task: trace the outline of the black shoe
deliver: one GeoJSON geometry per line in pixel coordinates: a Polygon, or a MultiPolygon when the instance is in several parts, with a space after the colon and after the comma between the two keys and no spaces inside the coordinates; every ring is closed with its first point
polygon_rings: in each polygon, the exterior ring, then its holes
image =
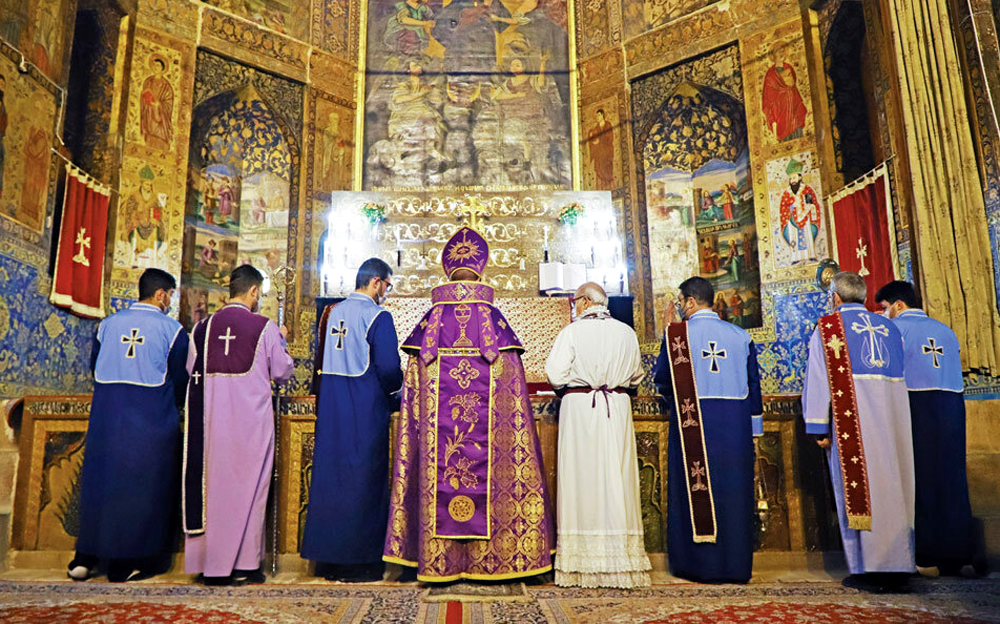
{"type": "Polygon", "coordinates": [[[206,586],[232,586],[234,583],[232,576],[216,577],[200,575],[196,578],[196,581],[201,583],[206,586]]]}
{"type": "Polygon", "coordinates": [[[882,590],[882,586],[876,582],[866,574],[852,574],[842,580],[842,586],[849,588],[870,593],[886,593],[882,590]]]}
{"type": "Polygon", "coordinates": [[[910,593],[909,581],[910,573],[868,573],[851,575],[842,581],[843,586],[856,589],[870,593],[880,594],[901,593],[910,593]]]}
{"type": "Polygon", "coordinates": [[[358,574],[344,575],[339,576],[336,580],[346,583],[358,583],[375,582],[383,580],[384,574],[380,573],[356,573],[358,574]]]}
{"type": "Polygon", "coordinates": [[[141,578],[149,578],[142,576],[142,571],[138,569],[128,568],[124,568],[122,569],[113,571],[109,569],[107,576],[109,582],[116,583],[120,583],[130,581],[141,580],[141,578]]]}
{"type": "Polygon", "coordinates": [[[265,583],[265,577],[262,571],[259,568],[254,570],[234,570],[232,576],[232,581],[234,585],[240,586],[244,585],[261,584],[265,583]]]}

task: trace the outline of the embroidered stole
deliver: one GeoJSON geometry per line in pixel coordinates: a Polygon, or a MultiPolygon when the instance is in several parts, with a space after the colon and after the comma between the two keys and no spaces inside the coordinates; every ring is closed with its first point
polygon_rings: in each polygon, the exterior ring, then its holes
{"type": "Polygon", "coordinates": [[[819,325],[824,351],[832,409],[833,432],[837,443],[849,529],[871,531],[871,508],[869,483],[851,364],[843,320],[839,312],[821,318],[819,325]]]}
{"type": "Polygon", "coordinates": [[[451,313],[432,315],[433,332],[445,345],[439,343],[434,424],[436,440],[434,464],[436,473],[434,537],[452,539],[492,539],[491,523],[492,433],[496,407],[493,401],[499,354],[495,330],[490,314],[491,306],[483,304],[443,304],[435,309],[451,313]]]}
{"type": "Polygon", "coordinates": [[[667,329],[667,343],[670,356],[671,374],[679,438],[687,481],[687,489],[692,526],[693,539],[694,543],[716,543],[717,528],[709,467],[700,406],[691,354],[687,322],[671,323],[667,329]]]}
{"type": "Polygon", "coordinates": [[[192,337],[193,347],[197,350],[193,373],[189,378],[186,401],[185,413],[182,494],[182,510],[183,530],[186,535],[197,535],[205,532],[205,482],[204,431],[204,389],[206,380],[205,353],[205,344],[211,319],[196,325],[192,337]]]}

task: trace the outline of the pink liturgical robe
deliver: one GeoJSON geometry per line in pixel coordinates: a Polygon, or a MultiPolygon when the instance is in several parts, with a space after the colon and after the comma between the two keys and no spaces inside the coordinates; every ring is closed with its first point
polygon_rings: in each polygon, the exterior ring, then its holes
{"type": "MultiPolygon", "coordinates": [[[[204,380],[204,532],[185,537],[185,571],[190,574],[201,573],[208,577],[227,577],[235,570],[254,570],[260,566],[265,553],[265,515],[272,470],[275,436],[271,381],[284,382],[293,375],[294,365],[278,327],[271,320],[255,331],[246,329],[262,319],[240,304],[230,304],[208,319],[206,355],[209,365],[208,374],[204,380]],[[223,343],[229,344],[234,356],[241,350],[254,349],[252,364],[247,372],[238,374],[211,374],[212,361],[223,353],[223,343]],[[226,340],[226,335],[237,334],[230,340],[226,340]]],[[[189,351],[188,370],[194,374],[198,351],[192,347],[189,351]]],[[[202,381],[194,378],[192,385],[202,381]]]]}

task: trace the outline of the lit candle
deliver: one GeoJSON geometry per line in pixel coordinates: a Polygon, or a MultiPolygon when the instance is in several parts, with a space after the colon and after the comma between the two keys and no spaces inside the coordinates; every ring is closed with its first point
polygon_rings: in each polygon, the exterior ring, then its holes
{"type": "Polygon", "coordinates": [[[527,270],[526,269],[525,258],[524,260],[523,256],[520,260],[519,267],[521,271],[527,270]]]}
{"type": "Polygon", "coordinates": [[[395,227],[396,250],[397,260],[397,267],[401,267],[402,255],[401,241],[400,232],[400,226],[395,227]]]}

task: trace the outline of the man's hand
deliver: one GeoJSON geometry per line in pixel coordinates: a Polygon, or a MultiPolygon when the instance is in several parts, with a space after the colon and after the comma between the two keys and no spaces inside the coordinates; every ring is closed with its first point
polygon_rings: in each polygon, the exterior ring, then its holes
{"type": "Polygon", "coordinates": [[[831,446],[831,441],[829,436],[825,436],[816,438],[816,442],[819,447],[825,450],[829,450],[831,446]]]}
{"type": "Polygon", "coordinates": [[[677,321],[676,316],[676,307],[674,301],[670,301],[668,304],[665,316],[665,320],[667,325],[671,324],[677,321]]]}
{"type": "Polygon", "coordinates": [[[287,340],[288,334],[288,329],[286,326],[282,325],[280,328],[280,332],[283,338],[287,340]]]}

